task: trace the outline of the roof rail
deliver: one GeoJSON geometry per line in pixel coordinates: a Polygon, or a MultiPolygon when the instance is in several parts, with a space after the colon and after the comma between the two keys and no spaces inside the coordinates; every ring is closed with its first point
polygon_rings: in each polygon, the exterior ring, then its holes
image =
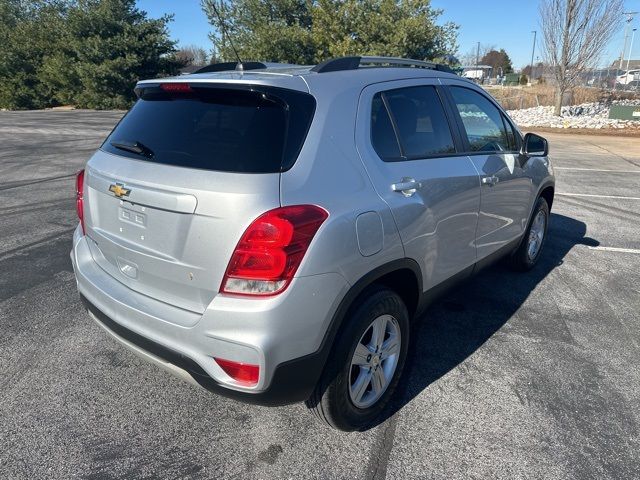
{"type": "Polygon", "coordinates": [[[455,73],[452,69],[445,65],[429,62],[417,60],[391,57],[371,56],[353,56],[349,57],[341,57],[327,60],[320,63],[311,69],[312,72],[321,73],[350,70],[355,70],[361,67],[408,67],[429,69],[451,73],[455,73]]]}
{"type": "Polygon", "coordinates": [[[260,62],[225,62],[221,63],[218,63],[207,65],[191,73],[195,74],[215,72],[232,71],[240,71],[262,69],[268,68],[265,64],[260,62]]]}

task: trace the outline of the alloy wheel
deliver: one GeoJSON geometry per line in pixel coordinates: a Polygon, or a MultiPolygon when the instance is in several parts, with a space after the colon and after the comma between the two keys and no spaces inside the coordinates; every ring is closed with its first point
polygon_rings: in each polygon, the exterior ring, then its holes
{"type": "Polygon", "coordinates": [[[392,315],[385,314],[378,317],[371,323],[359,340],[350,363],[349,376],[349,391],[350,399],[357,408],[368,408],[377,402],[382,396],[391,382],[397,368],[401,345],[401,334],[398,322],[392,315]]]}

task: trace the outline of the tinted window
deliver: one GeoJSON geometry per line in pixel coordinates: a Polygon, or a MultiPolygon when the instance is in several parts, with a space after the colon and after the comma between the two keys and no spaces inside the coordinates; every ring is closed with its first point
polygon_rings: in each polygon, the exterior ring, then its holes
{"type": "Polygon", "coordinates": [[[381,94],[379,93],[374,96],[372,107],[371,130],[371,138],[373,146],[377,153],[383,160],[390,161],[397,160],[401,158],[400,148],[387,110],[383,102],[381,94]]]}
{"type": "Polygon", "coordinates": [[[519,136],[517,132],[511,123],[503,116],[503,120],[506,130],[507,139],[508,145],[508,149],[512,151],[519,151],[519,136]]]}
{"type": "Polygon", "coordinates": [[[374,98],[372,116],[372,139],[374,147],[383,160],[390,161],[401,159],[416,159],[445,154],[454,153],[455,149],[448,123],[441,102],[434,87],[411,87],[383,92],[374,98]],[[386,108],[383,99],[390,110],[390,115],[386,108]],[[400,144],[400,150],[398,153],[398,139],[400,144]],[[398,137],[396,141],[396,132],[398,137]]]}
{"type": "Polygon", "coordinates": [[[491,152],[511,150],[502,117],[498,108],[482,95],[470,89],[461,87],[450,87],[456,106],[462,120],[470,146],[471,151],[491,152]]]}
{"type": "Polygon", "coordinates": [[[286,92],[287,100],[265,91],[199,87],[188,93],[167,93],[156,87],[143,90],[141,97],[110,135],[102,146],[103,150],[119,155],[169,165],[210,170],[250,173],[274,173],[290,167],[297,157],[312,117],[315,104],[310,95],[294,92],[286,92]],[[142,152],[137,153],[126,146],[133,146],[142,152]]]}
{"type": "Polygon", "coordinates": [[[403,155],[409,158],[422,158],[442,154],[454,153],[455,149],[452,137],[442,104],[434,87],[413,87],[385,92],[385,96],[398,132],[403,155]]]}

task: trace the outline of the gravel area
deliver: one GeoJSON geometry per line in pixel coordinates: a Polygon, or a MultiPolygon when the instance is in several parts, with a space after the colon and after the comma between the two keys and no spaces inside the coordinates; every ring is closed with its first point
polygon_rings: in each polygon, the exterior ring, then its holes
{"type": "Polygon", "coordinates": [[[566,106],[562,108],[562,114],[559,118],[553,114],[554,106],[542,106],[524,109],[507,111],[508,113],[517,124],[522,127],[578,128],[583,129],[637,129],[640,133],[640,120],[636,121],[608,119],[610,105],[640,105],[640,100],[626,100],[622,101],[588,103],[572,106],[566,106]]]}

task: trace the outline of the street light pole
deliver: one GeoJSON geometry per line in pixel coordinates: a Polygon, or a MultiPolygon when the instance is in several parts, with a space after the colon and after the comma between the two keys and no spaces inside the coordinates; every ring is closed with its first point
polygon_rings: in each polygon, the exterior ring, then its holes
{"type": "Polygon", "coordinates": [[[619,66],[619,70],[622,70],[627,44],[629,28],[634,19],[634,15],[638,14],[640,12],[623,12],[623,15],[626,15],[627,18],[624,33],[624,39],[623,48],[620,59],[619,66]]]}
{"type": "Polygon", "coordinates": [[[628,25],[625,25],[624,37],[623,48],[620,58],[619,66],[619,70],[622,70],[623,63],[626,50],[628,35],[628,25]]]}
{"type": "Polygon", "coordinates": [[[533,61],[534,63],[534,58],[536,43],[537,31],[531,31],[534,35],[533,40],[533,44],[530,67],[531,66],[529,78],[529,83],[532,84],[533,82],[533,70],[534,66],[533,61]]]}
{"type": "Polygon", "coordinates": [[[626,73],[626,78],[627,82],[629,81],[628,77],[629,73],[629,68],[630,58],[632,54],[634,41],[635,36],[636,28],[633,28],[632,32],[631,43],[628,58],[627,56],[626,73]]]}

